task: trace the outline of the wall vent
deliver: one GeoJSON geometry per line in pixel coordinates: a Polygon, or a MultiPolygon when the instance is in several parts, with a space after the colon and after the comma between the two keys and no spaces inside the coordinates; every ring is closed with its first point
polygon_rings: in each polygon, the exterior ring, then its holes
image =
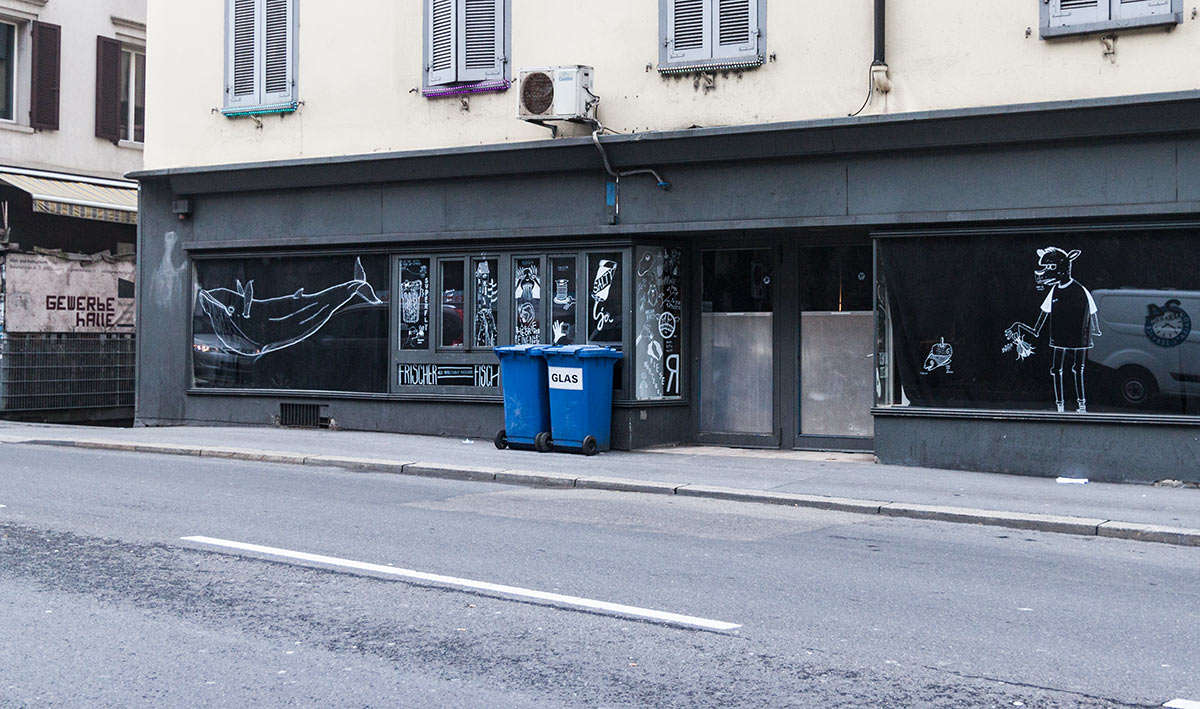
{"type": "Polygon", "coordinates": [[[317,404],[285,403],[280,403],[279,422],[280,426],[307,428],[328,428],[330,424],[329,416],[322,416],[322,406],[317,404]]]}

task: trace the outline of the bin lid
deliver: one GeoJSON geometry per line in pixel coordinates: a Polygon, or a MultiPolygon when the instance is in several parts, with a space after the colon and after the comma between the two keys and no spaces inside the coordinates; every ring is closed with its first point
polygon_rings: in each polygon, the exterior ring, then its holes
{"type": "Polygon", "coordinates": [[[493,348],[494,352],[497,356],[510,355],[539,356],[543,356],[543,351],[550,348],[548,345],[540,344],[521,344],[517,345],[497,346],[493,348]]]}
{"type": "Polygon", "coordinates": [[[544,354],[550,355],[573,356],[580,358],[604,358],[619,359],[623,357],[623,353],[613,348],[595,345],[566,345],[564,346],[548,346],[543,349],[544,354]]]}

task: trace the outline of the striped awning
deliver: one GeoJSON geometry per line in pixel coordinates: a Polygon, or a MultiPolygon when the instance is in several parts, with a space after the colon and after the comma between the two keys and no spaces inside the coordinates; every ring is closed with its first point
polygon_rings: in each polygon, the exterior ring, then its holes
{"type": "Polygon", "coordinates": [[[120,186],[119,182],[108,180],[95,180],[81,177],[76,180],[12,173],[0,168],[0,180],[30,194],[33,199],[34,212],[102,221],[129,224],[137,224],[138,194],[137,185],[131,182],[129,187],[120,186]]]}

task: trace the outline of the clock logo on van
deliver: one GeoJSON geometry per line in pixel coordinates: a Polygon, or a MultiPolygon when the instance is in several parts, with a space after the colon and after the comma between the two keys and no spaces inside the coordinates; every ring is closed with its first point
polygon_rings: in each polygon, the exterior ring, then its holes
{"type": "Polygon", "coordinates": [[[1148,307],[1148,312],[1145,322],[1144,330],[1147,337],[1151,342],[1159,346],[1168,348],[1180,345],[1188,338],[1192,327],[1190,315],[1180,307],[1181,302],[1177,299],[1171,299],[1161,306],[1152,303],[1148,307]]]}

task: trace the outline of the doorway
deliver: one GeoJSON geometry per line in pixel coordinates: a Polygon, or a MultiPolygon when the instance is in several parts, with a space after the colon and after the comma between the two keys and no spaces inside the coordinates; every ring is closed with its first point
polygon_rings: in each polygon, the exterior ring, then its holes
{"type": "Polygon", "coordinates": [[[775,335],[775,249],[709,249],[701,252],[701,314],[700,321],[698,437],[701,442],[746,446],[779,447],[780,439],[777,417],[775,335]]]}

